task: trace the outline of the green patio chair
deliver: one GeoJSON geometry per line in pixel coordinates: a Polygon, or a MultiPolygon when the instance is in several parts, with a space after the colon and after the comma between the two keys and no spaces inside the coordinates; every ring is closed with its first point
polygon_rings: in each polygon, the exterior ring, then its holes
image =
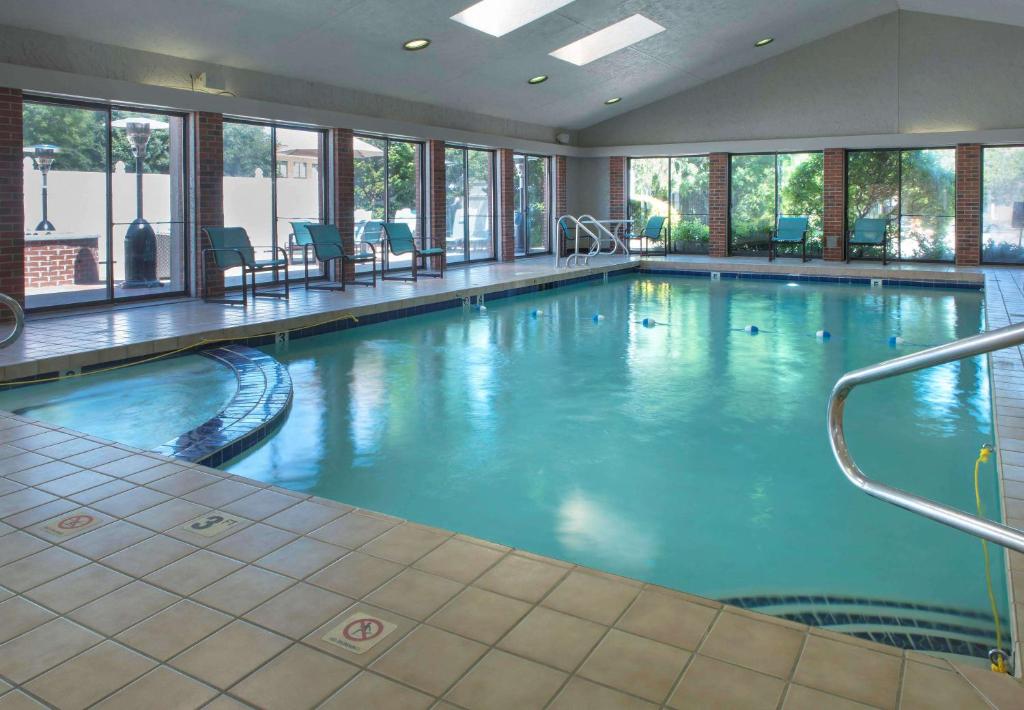
{"type": "Polygon", "coordinates": [[[325,282],[311,284],[307,267],[305,273],[305,288],[315,290],[344,290],[347,284],[375,286],[376,282],[375,252],[356,254],[349,254],[345,252],[340,232],[334,224],[306,224],[315,258],[326,265],[335,264],[334,271],[340,284],[325,282]],[[367,263],[371,264],[371,280],[345,279],[344,270],[344,263],[350,263],[356,266],[367,263]]]}
{"type": "MultiPolygon", "coordinates": [[[[558,219],[557,226],[559,241],[560,254],[566,256],[575,251],[576,247],[576,233],[572,223],[566,215],[558,219]]],[[[592,237],[581,230],[579,237],[579,244],[580,254],[585,254],[589,252],[592,247],[592,237]]]]}
{"type": "Polygon", "coordinates": [[[202,250],[204,263],[210,263],[207,258],[212,256],[212,265],[222,271],[240,267],[242,276],[242,299],[210,299],[208,291],[208,284],[204,278],[203,300],[214,302],[247,305],[248,297],[246,283],[247,273],[251,278],[251,292],[254,299],[258,297],[289,298],[289,287],[287,275],[288,262],[287,253],[282,247],[271,247],[271,252],[282,256],[268,259],[256,259],[255,251],[244,228],[236,227],[206,227],[202,229],[210,245],[202,250]],[[266,292],[258,293],[256,286],[256,273],[276,270],[281,268],[285,269],[284,293],[266,292]]]}
{"type": "Polygon", "coordinates": [[[402,222],[384,222],[382,226],[387,246],[387,251],[394,256],[412,255],[411,263],[411,277],[395,276],[388,276],[382,271],[382,279],[411,280],[416,281],[419,275],[432,277],[443,278],[445,249],[441,247],[418,248],[415,243],[415,239],[408,225],[402,222]],[[440,270],[427,270],[425,266],[426,257],[439,257],[440,270]],[[421,271],[418,267],[418,262],[424,259],[424,267],[421,271]]]}
{"type": "Polygon", "coordinates": [[[631,232],[626,235],[627,243],[632,240],[636,239],[640,240],[640,255],[651,253],[649,247],[651,241],[661,242],[663,247],[663,255],[668,256],[668,243],[663,233],[665,228],[666,220],[665,216],[650,216],[641,232],[635,233],[631,232]]]}
{"type": "Polygon", "coordinates": [[[779,244],[788,245],[799,245],[801,249],[801,256],[802,262],[807,262],[806,249],[806,238],[808,230],[809,218],[805,216],[791,217],[779,217],[777,226],[770,235],[769,242],[769,261],[773,261],[777,256],[777,248],[779,244]]]}
{"type": "Polygon", "coordinates": [[[887,234],[888,218],[862,218],[857,219],[847,239],[846,262],[849,263],[852,247],[860,247],[862,256],[865,247],[881,247],[882,264],[887,265],[888,240],[887,234]]]}

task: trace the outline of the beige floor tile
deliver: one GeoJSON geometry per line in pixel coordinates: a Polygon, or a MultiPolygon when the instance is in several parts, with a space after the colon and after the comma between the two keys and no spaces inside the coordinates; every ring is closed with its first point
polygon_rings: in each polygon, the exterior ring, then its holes
{"type": "Polygon", "coordinates": [[[86,470],[80,467],[69,464],[63,461],[50,461],[6,475],[9,480],[25,485],[35,486],[86,470]]]}
{"type": "Polygon", "coordinates": [[[130,455],[128,451],[112,446],[99,446],[66,458],[66,461],[75,465],[88,468],[95,468],[119,459],[126,458],[130,455]]]}
{"type": "Polygon", "coordinates": [[[317,710],[351,710],[357,708],[377,708],[391,710],[427,710],[434,701],[431,697],[369,672],[363,671],[356,677],[321,705],[317,710]]]}
{"type": "Polygon", "coordinates": [[[68,499],[59,498],[38,506],[28,509],[4,519],[4,523],[15,528],[29,528],[29,527],[80,507],[80,506],[68,499]]]}
{"type": "Polygon", "coordinates": [[[141,577],[169,564],[197,550],[198,548],[164,535],[157,535],[102,559],[102,563],[124,573],[137,577],[141,577]]]}
{"type": "Polygon", "coordinates": [[[692,603],[683,599],[651,590],[644,590],[617,623],[617,627],[632,633],[689,650],[695,650],[709,629],[718,612],[712,608],[692,603]]]}
{"type": "Polygon", "coordinates": [[[157,532],[163,532],[196,518],[211,510],[207,507],[178,498],[174,498],[130,516],[129,521],[157,532]]]}
{"type": "Polygon", "coordinates": [[[106,635],[111,636],[129,627],[178,601],[179,597],[140,581],[136,581],[103,596],[70,613],[68,617],[75,621],[106,635]]]}
{"type": "Polygon", "coordinates": [[[156,663],[112,641],[105,641],[35,679],[25,686],[27,690],[53,705],[71,710],[87,707],[131,682],[153,667],[156,663]]]}
{"type": "Polygon", "coordinates": [[[145,581],[183,596],[188,596],[244,566],[241,562],[204,550],[199,550],[167,566],[156,570],[145,577],[145,581]]]}
{"type": "Polygon", "coordinates": [[[219,508],[229,503],[259,491],[258,487],[230,479],[223,479],[211,485],[203,487],[182,496],[185,499],[212,508],[219,508]]]}
{"type": "Polygon", "coordinates": [[[896,705],[899,687],[902,659],[857,646],[815,636],[808,636],[807,643],[793,678],[793,682],[874,706],[893,709],[896,705]]]}
{"type": "Polygon", "coordinates": [[[286,638],[241,621],[236,621],[181,654],[170,661],[170,665],[221,689],[227,688],[280,652],[290,644],[286,638]]]}
{"type": "Polygon", "coordinates": [[[729,708],[735,710],[773,710],[777,708],[786,685],[784,680],[707,657],[698,655],[694,657],[669,701],[670,706],[684,710],[691,708],[729,708]]]}
{"type": "Polygon", "coordinates": [[[336,592],[355,598],[361,598],[386,582],[404,569],[402,565],[354,551],[310,577],[308,581],[336,592]]]}
{"type": "Polygon", "coordinates": [[[98,501],[129,490],[134,487],[132,483],[119,479],[115,479],[107,483],[67,497],[81,504],[88,505],[98,501]]]}
{"type": "Polygon", "coordinates": [[[90,561],[86,558],[57,547],[51,547],[0,567],[0,585],[16,592],[23,592],[83,566],[90,561]]]}
{"type": "Polygon", "coordinates": [[[349,548],[356,548],[366,543],[395,526],[396,522],[364,514],[357,511],[353,511],[309,533],[313,537],[338,545],[349,548]]]}
{"type": "Polygon", "coordinates": [[[323,568],[347,554],[349,550],[313,539],[301,537],[254,562],[261,567],[298,579],[302,579],[323,568]]]}
{"type": "Polygon", "coordinates": [[[775,624],[732,613],[722,613],[715,621],[709,635],[700,649],[701,654],[782,678],[788,678],[797,660],[805,635],[795,630],[775,624]]]}
{"type": "Polygon", "coordinates": [[[655,710],[658,706],[646,701],[574,676],[567,684],[564,689],[549,706],[550,710],[655,710]]]}
{"type": "Polygon", "coordinates": [[[192,595],[195,600],[236,616],[242,615],[293,584],[294,580],[272,572],[251,566],[246,566],[192,595]]]}
{"type": "Polygon", "coordinates": [[[456,595],[464,586],[455,581],[413,569],[407,569],[364,598],[367,603],[391,610],[408,617],[422,621],[432,614],[456,595]]]}
{"type": "Polygon", "coordinates": [[[385,532],[362,547],[360,551],[402,564],[411,564],[443,543],[448,536],[432,529],[410,524],[405,524],[393,528],[385,532]]]}
{"type": "MultiPolygon", "coordinates": [[[[963,677],[951,670],[945,670],[929,665],[908,661],[905,667],[899,706],[902,710],[938,710],[942,708],[961,710],[987,710],[989,706],[969,683],[963,677]]],[[[1019,700],[1024,708],[1024,687],[1019,700]]]]}
{"type": "Polygon", "coordinates": [[[0,518],[5,518],[54,500],[55,496],[33,488],[25,488],[0,497],[0,518]]]}
{"type": "Polygon", "coordinates": [[[123,520],[117,520],[106,525],[73,538],[63,543],[63,547],[90,558],[96,560],[124,549],[153,536],[153,531],[123,520]]]}
{"type": "Polygon", "coordinates": [[[53,613],[22,597],[15,596],[0,602],[0,644],[39,626],[55,617],[53,613]]]}
{"type": "Polygon", "coordinates": [[[541,603],[546,607],[585,618],[608,626],[615,621],[638,594],[639,590],[635,587],[610,579],[573,570],[541,603]]]}
{"type": "Polygon", "coordinates": [[[295,534],[259,523],[255,523],[232,535],[209,546],[209,550],[246,562],[251,562],[270,553],[297,538],[295,534]]]}
{"type": "Polygon", "coordinates": [[[296,644],[232,688],[231,692],[254,706],[271,710],[286,710],[315,707],[351,678],[358,671],[356,667],[304,646],[296,644]]]}
{"type": "Polygon", "coordinates": [[[245,615],[245,619],[293,639],[300,639],[353,604],[354,600],[308,584],[300,582],[262,604],[245,615]]]}
{"type": "Polygon", "coordinates": [[[467,587],[428,620],[430,624],[490,645],[496,642],[530,610],[530,604],[475,587],[467,587]]]}
{"type": "Polygon", "coordinates": [[[956,664],[958,672],[965,676],[993,705],[1001,710],[1018,707],[1024,705],[1021,698],[1024,693],[1024,686],[1020,681],[1002,674],[993,673],[986,669],[965,664],[956,664]]]}
{"type": "Polygon", "coordinates": [[[14,690],[0,697],[0,710],[35,710],[46,707],[46,706],[34,700],[24,693],[18,690],[14,690]]]}
{"type": "Polygon", "coordinates": [[[419,560],[414,566],[420,570],[468,584],[493,565],[504,556],[504,552],[480,545],[471,543],[455,538],[451,538],[419,560]]]}
{"type": "Polygon", "coordinates": [[[0,537],[0,566],[7,564],[35,553],[47,548],[51,545],[35,536],[22,531],[15,531],[0,537]]]}
{"type": "Polygon", "coordinates": [[[152,468],[158,465],[162,465],[164,461],[142,454],[133,454],[118,458],[92,467],[96,470],[113,476],[124,477],[152,468]]]}
{"type": "Polygon", "coordinates": [[[614,687],[657,703],[665,701],[672,687],[690,656],[689,652],[613,629],[607,635],[580,668],[579,674],[591,680],[614,687]]]}
{"type": "Polygon", "coordinates": [[[277,513],[297,503],[296,498],[268,490],[260,490],[254,493],[223,506],[223,510],[253,520],[261,520],[277,513]]]}
{"type": "Polygon", "coordinates": [[[538,601],[566,575],[567,569],[513,554],[505,557],[474,582],[475,586],[533,603],[538,601]]]}
{"type": "Polygon", "coordinates": [[[384,675],[436,696],[443,694],[467,670],[485,653],[486,647],[481,644],[429,626],[420,626],[373,663],[371,668],[384,675]]]}
{"type": "Polygon", "coordinates": [[[165,494],[142,487],[137,487],[93,503],[93,507],[103,512],[120,517],[127,517],[163,502],[167,501],[170,497],[165,494]]]}
{"type": "Polygon", "coordinates": [[[180,468],[181,469],[168,475],[163,475],[158,479],[147,482],[147,486],[164,493],[175,496],[181,496],[208,485],[218,482],[220,478],[194,469],[180,468]]]}
{"type": "Polygon", "coordinates": [[[607,632],[606,627],[583,619],[540,607],[536,607],[499,643],[499,647],[566,671],[574,671],[607,632]]]}
{"type": "Polygon", "coordinates": [[[26,592],[25,596],[59,613],[63,614],[94,600],[132,581],[130,577],[95,563],[91,563],[26,592]]]}
{"type": "Polygon", "coordinates": [[[160,660],[165,661],[224,626],[232,620],[230,616],[187,600],[183,600],[118,634],[116,639],[126,645],[160,660]]]}
{"type": "Polygon", "coordinates": [[[24,634],[0,646],[0,676],[16,683],[22,683],[35,676],[44,672],[103,640],[102,637],[63,618],[57,618],[24,634]]]}
{"type": "Polygon", "coordinates": [[[114,478],[94,471],[84,470],[76,473],[39,484],[39,489],[58,496],[65,497],[115,480],[114,478]]]}
{"type": "Polygon", "coordinates": [[[366,666],[396,644],[417,625],[415,621],[386,610],[360,602],[345,610],[316,629],[303,639],[303,642],[344,660],[360,666],[366,666]],[[324,640],[323,636],[356,613],[383,620],[395,625],[396,628],[370,649],[358,654],[324,640]]]}
{"type": "Polygon", "coordinates": [[[295,533],[302,534],[321,527],[342,515],[345,511],[341,509],[308,501],[303,501],[268,517],[264,522],[270,525],[288,530],[295,533]]]}
{"type": "Polygon", "coordinates": [[[809,688],[795,684],[790,684],[787,689],[785,699],[782,706],[782,710],[872,710],[872,706],[867,705],[809,688]]]}
{"type": "Polygon", "coordinates": [[[544,708],[547,703],[561,687],[568,674],[498,650],[492,650],[475,665],[449,692],[446,697],[453,702],[470,710],[523,710],[544,708]]]}
{"type": "Polygon", "coordinates": [[[142,708],[152,707],[155,700],[159,699],[161,710],[193,710],[200,707],[217,694],[215,690],[165,666],[159,666],[121,690],[96,705],[96,710],[138,710],[142,708]]]}

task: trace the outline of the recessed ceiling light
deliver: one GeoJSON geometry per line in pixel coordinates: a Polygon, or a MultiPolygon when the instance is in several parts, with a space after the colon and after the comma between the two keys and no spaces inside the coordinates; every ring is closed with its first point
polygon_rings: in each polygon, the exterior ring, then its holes
{"type": "Polygon", "coordinates": [[[403,49],[410,51],[416,51],[424,49],[431,44],[431,40],[424,38],[419,38],[407,41],[403,45],[403,49]]]}
{"type": "Polygon", "coordinates": [[[604,103],[607,105],[611,105],[619,103],[622,100],[621,97],[614,97],[607,99],[604,103]]]}
{"type": "Polygon", "coordinates": [[[550,53],[550,55],[578,66],[582,66],[636,43],[665,31],[664,27],[639,14],[627,18],[550,53]]]}
{"type": "Polygon", "coordinates": [[[762,47],[766,46],[774,41],[774,37],[765,37],[755,42],[754,47],[762,47]]]}
{"type": "Polygon", "coordinates": [[[450,19],[496,37],[500,37],[567,5],[574,0],[520,0],[513,2],[506,0],[481,0],[453,16],[450,19]]]}
{"type": "Polygon", "coordinates": [[[548,80],[549,77],[546,75],[540,75],[530,78],[528,81],[529,84],[534,85],[542,83],[548,80]]]}

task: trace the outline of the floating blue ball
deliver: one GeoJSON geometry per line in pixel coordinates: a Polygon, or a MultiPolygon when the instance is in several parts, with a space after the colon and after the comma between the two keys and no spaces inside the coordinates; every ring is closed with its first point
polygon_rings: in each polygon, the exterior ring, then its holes
{"type": "Polygon", "coordinates": [[[749,325],[744,328],[744,331],[752,335],[757,335],[759,332],[759,328],[755,325],[749,325]]]}
{"type": "Polygon", "coordinates": [[[831,333],[826,330],[818,330],[815,335],[819,340],[828,341],[831,337],[831,333]]]}
{"type": "Polygon", "coordinates": [[[647,328],[652,328],[657,325],[657,321],[651,318],[644,318],[642,321],[642,325],[647,328]]]}

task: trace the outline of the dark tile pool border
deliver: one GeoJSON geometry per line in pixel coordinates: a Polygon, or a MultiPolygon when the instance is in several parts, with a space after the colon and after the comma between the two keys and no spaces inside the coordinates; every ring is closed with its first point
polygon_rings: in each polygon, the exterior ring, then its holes
{"type": "Polygon", "coordinates": [[[900,279],[834,275],[824,275],[800,273],[791,274],[787,273],[729,271],[641,267],[628,273],[637,273],[647,275],[688,277],[711,278],[712,273],[718,273],[721,280],[749,280],[810,282],[870,286],[873,281],[880,280],[883,287],[950,289],[958,289],[980,291],[984,290],[984,281],[950,280],[900,279]]]}

